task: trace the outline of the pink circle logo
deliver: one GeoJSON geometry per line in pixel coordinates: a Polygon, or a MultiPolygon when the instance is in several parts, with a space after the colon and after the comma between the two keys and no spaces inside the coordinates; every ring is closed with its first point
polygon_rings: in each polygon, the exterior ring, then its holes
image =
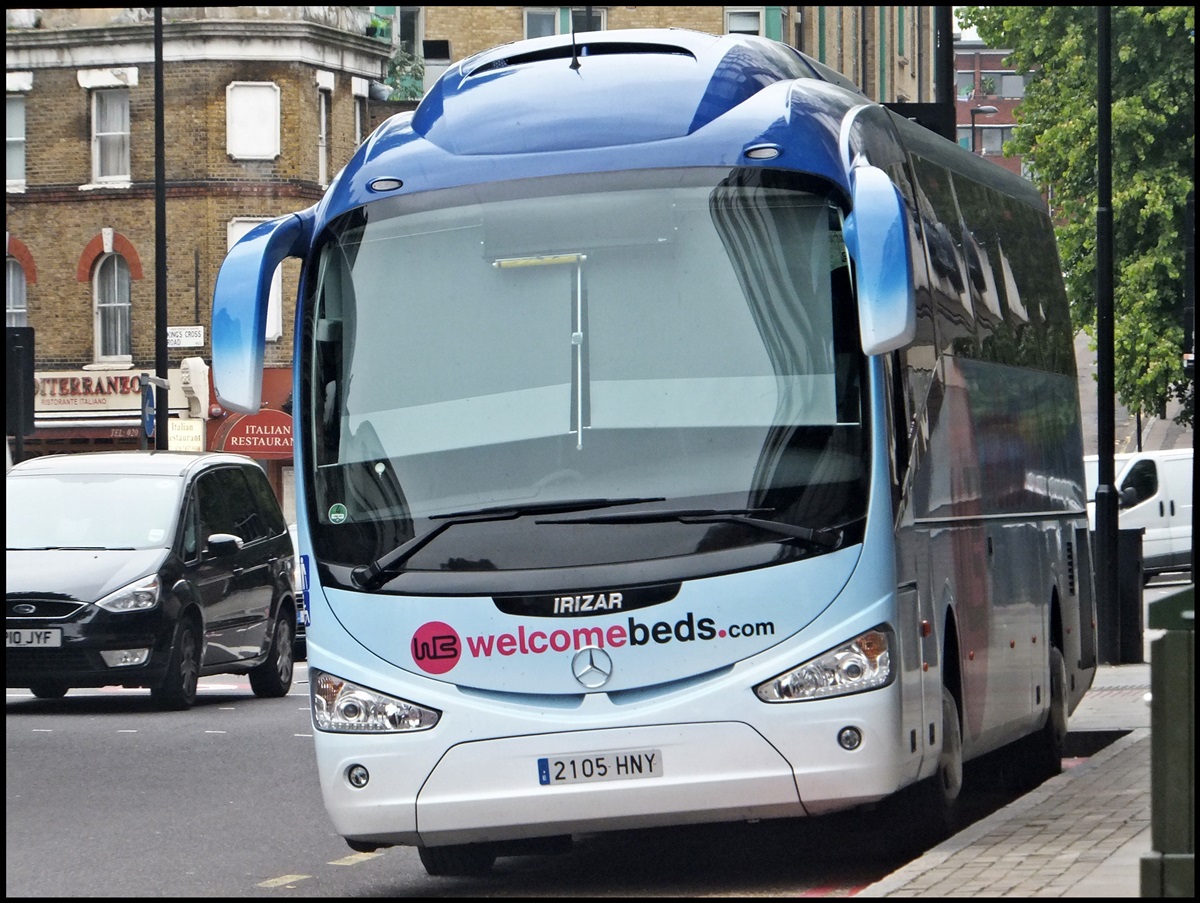
{"type": "Polygon", "coordinates": [[[426,673],[439,675],[450,671],[460,660],[462,652],[461,640],[454,628],[444,622],[434,621],[426,623],[417,629],[411,643],[412,656],[417,665],[426,673]]]}

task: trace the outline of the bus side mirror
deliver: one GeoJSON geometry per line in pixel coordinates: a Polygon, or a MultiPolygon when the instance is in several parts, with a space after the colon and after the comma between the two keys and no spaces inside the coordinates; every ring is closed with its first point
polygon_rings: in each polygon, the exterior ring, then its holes
{"type": "Polygon", "coordinates": [[[214,288],[212,311],[212,378],[218,401],[225,409],[254,414],[260,409],[267,310],[274,273],[284,258],[303,254],[311,235],[313,214],[311,209],[298,214],[291,214],[260,224],[249,232],[230,249],[221,265],[214,288]]]}
{"type": "Polygon", "coordinates": [[[862,164],[852,167],[850,174],[853,209],[843,224],[846,247],[854,262],[861,340],[864,353],[872,356],[907,346],[915,336],[916,317],[907,216],[902,198],[885,171],[871,165],[862,164]]]}

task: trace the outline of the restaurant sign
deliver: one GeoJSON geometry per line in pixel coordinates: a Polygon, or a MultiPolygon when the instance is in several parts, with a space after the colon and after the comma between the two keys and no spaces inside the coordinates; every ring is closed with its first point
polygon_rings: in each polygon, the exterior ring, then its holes
{"type": "Polygon", "coordinates": [[[293,452],[292,417],[283,411],[265,408],[254,414],[233,414],[218,430],[216,436],[216,448],[262,460],[292,459],[293,452]]]}

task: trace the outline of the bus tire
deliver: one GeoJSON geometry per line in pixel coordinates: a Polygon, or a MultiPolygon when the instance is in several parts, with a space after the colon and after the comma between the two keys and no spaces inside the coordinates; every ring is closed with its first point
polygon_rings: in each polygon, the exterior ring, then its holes
{"type": "Polygon", "coordinates": [[[495,849],[489,844],[465,844],[429,848],[425,847],[418,848],[419,857],[428,875],[435,877],[475,877],[489,874],[496,859],[495,849]]]}
{"type": "Polygon", "coordinates": [[[957,701],[949,688],[942,687],[941,746],[934,774],[917,785],[918,824],[921,832],[929,835],[926,840],[939,841],[949,836],[957,829],[959,818],[959,800],[963,785],[963,754],[961,729],[957,701]]]}
{"type": "Polygon", "coordinates": [[[1066,672],[1063,654],[1057,647],[1051,646],[1049,660],[1049,706],[1045,723],[1039,731],[1027,738],[1028,757],[1027,762],[1034,785],[1061,773],[1068,729],[1068,703],[1066,689],[1066,672]]]}

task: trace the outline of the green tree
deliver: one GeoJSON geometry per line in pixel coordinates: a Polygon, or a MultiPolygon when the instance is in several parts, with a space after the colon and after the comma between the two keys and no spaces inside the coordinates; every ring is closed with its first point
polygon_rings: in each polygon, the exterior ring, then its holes
{"type": "Polygon", "coordinates": [[[423,95],[424,67],[424,60],[401,48],[397,48],[391,60],[383,82],[393,90],[387,100],[397,101],[420,100],[423,95]]]}
{"type": "MultiPolygon", "coordinates": [[[[1182,363],[1183,327],[1181,316],[1185,282],[1185,203],[1194,185],[1194,7],[1111,7],[1110,29],[1112,204],[1114,271],[1114,381],[1118,398],[1127,409],[1162,414],[1172,398],[1183,403],[1178,422],[1192,424],[1194,416],[1194,383],[1185,376],[1182,363]]],[[[959,7],[958,20],[990,46],[1012,48],[1009,64],[1033,77],[1016,115],[1018,124],[1004,153],[1023,155],[1052,207],[1074,323],[1095,337],[1096,309],[1097,109],[1097,12],[1095,7],[959,7]]]]}

